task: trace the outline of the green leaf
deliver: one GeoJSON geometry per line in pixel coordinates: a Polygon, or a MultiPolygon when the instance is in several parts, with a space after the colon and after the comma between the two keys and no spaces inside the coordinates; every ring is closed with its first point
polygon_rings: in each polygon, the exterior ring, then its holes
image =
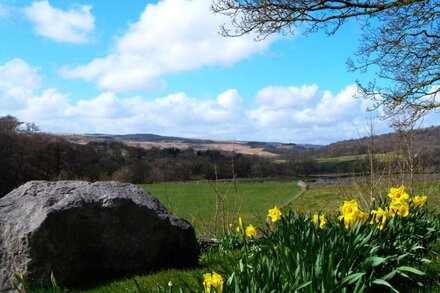
{"type": "Polygon", "coordinates": [[[349,284],[349,285],[354,283],[358,281],[358,280],[367,273],[363,272],[361,273],[355,273],[348,276],[343,279],[342,278],[342,283],[345,284],[349,284]]]}
{"type": "Polygon", "coordinates": [[[50,275],[51,282],[53,289],[59,289],[59,287],[57,283],[56,279],[53,273],[53,271],[51,271],[51,277],[50,275]]]}
{"type": "Polygon", "coordinates": [[[410,272],[411,273],[422,276],[423,276],[427,274],[419,270],[412,267],[406,266],[400,266],[402,267],[398,267],[397,270],[402,271],[410,272]]]}
{"type": "Polygon", "coordinates": [[[311,281],[307,281],[309,282],[306,282],[302,284],[295,289],[295,291],[297,291],[308,286],[313,282],[311,281]]]}
{"type": "Polygon", "coordinates": [[[390,288],[393,292],[397,293],[400,292],[396,290],[391,284],[384,280],[380,279],[376,279],[371,283],[378,285],[386,286],[390,288]]]}
{"type": "Polygon", "coordinates": [[[379,257],[376,256],[369,258],[370,263],[371,261],[371,266],[374,267],[376,267],[380,265],[386,261],[386,258],[382,257],[379,257]]]}

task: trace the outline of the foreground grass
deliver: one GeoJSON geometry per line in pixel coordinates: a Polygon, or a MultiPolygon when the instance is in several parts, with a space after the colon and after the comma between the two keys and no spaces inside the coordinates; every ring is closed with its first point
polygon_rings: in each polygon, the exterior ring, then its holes
{"type": "MultiPolygon", "coordinates": [[[[297,194],[300,190],[295,180],[290,182],[261,182],[253,183],[241,182],[236,185],[230,182],[212,183],[168,183],[141,185],[141,187],[147,190],[160,200],[172,213],[189,221],[195,228],[199,235],[219,224],[220,218],[220,214],[216,224],[215,219],[218,196],[224,198],[225,208],[228,213],[226,216],[228,223],[236,223],[236,217],[239,213],[245,222],[249,223],[254,222],[259,218],[265,218],[267,214],[267,209],[276,205],[281,206],[285,204],[297,194]]],[[[222,211],[217,210],[217,214],[222,211]]]]}
{"type": "Polygon", "coordinates": [[[208,257],[202,258],[199,268],[182,270],[165,270],[143,275],[139,275],[111,282],[107,284],[92,286],[88,288],[76,289],[62,289],[58,290],[50,289],[43,289],[35,290],[34,293],[59,293],[63,292],[82,293],[120,293],[124,292],[128,293],[159,292],[169,292],[169,284],[171,283],[174,292],[179,292],[179,288],[186,292],[203,292],[202,279],[203,274],[213,271],[223,272],[223,268],[228,265],[228,259],[224,259],[221,254],[212,254],[208,257]]]}

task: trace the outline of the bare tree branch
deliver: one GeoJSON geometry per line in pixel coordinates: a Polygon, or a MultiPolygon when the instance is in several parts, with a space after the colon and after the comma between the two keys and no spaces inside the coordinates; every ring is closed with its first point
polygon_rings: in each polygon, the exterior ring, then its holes
{"type": "Polygon", "coordinates": [[[225,24],[219,29],[224,36],[240,36],[254,32],[257,40],[261,40],[273,34],[294,34],[298,28],[305,34],[322,30],[331,36],[349,19],[354,19],[361,24],[363,32],[355,59],[347,62],[349,70],[363,72],[374,69],[378,79],[365,85],[358,82],[363,98],[372,99],[375,103],[374,108],[385,107],[384,118],[413,117],[413,119],[419,119],[429,112],[440,108],[440,0],[396,0],[392,1],[378,0],[340,0],[332,1],[310,0],[213,0],[212,12],[230,16],[231,24],[225,24]]]}

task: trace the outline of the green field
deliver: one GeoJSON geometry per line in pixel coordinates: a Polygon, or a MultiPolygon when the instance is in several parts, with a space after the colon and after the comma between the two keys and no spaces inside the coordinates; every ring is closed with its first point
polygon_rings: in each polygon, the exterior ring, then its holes
{"type": "Polygon", "coordinates": [[[141,187],[147,190],[154,196],[160,200],[172,213],[189,221],[194,225],[198,233],[204,234],[214,227],[219,225],[221,220],[221,208],[216,214],[216,203],[220,197],[224,200],[226,213],[224,215],[227,222],[236,225],[237,220],[236,217],[239,213],[246,223],[254,223],[260,218],[265,218],[268,210],[275,205],[280,206],[284,205],[300,191],[296,181],[289,182],[260,182],[254,183],[244,182],[240,182],[236,185],[230,182],[214,183],[168,183],[141,185],[141,187]]]}
{"type": "MultiPolygon", "coordinates": [[[[361,155],[352,155],[332,157],[327,157],[315,158],[320,167],[321,172],[328,173],[328,172],[335,173],[333,172],[340,173],[347,173],[351,172],[356,169],[359,169],[360,164],[368,160],[368,155],[365,154],[361,155]]],[[[393,153],[385,153],[381,154],[374,154],[374,159],[379,162],[388,162],[396,159],[396,155],[393,153]]]]}
{"type": "MultiPolygon", "coordinates": [[[[346,186],[342,187],[334,186],[329,186],[325,187],[313,187],[308,190],[285,208],[308,214],[321,212],[326,213],[337,213],[338,207],[342,204],[344,200],[357,199],[362,206],[365,208],[369,199],[367,187],[351,186],[346,186]]],[[[429,207],[440,211],[440,182],[428,182],[416,185],[412,194],[408,191],[411,196],[418,195],[427,195],[429,207]]],[[[376,198],[384,198],[387,200],[387,194],[389,191],[389,186],[383,186],[376,189],[376,198]]]]}

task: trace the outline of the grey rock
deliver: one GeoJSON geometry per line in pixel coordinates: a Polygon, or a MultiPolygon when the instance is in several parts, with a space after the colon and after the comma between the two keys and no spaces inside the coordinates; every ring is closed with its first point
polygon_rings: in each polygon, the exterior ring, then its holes
{"type": "Polygon", "coordinates": [[[193,227],[187,222],[170,214],[161,203],[147,192],[131,184],[116,182],[100,182],[92,183],[81,181],[31,181],[12,191],[0,200],[0,291],[10,290],[12,273],[23,273],[30,284],[38,286],[50,284],[50,275],[52,271],[58,282],[65,286],[76,286],[159,269],[191,267],[197,265],[198,257],[200,252],[193,227]]]}

